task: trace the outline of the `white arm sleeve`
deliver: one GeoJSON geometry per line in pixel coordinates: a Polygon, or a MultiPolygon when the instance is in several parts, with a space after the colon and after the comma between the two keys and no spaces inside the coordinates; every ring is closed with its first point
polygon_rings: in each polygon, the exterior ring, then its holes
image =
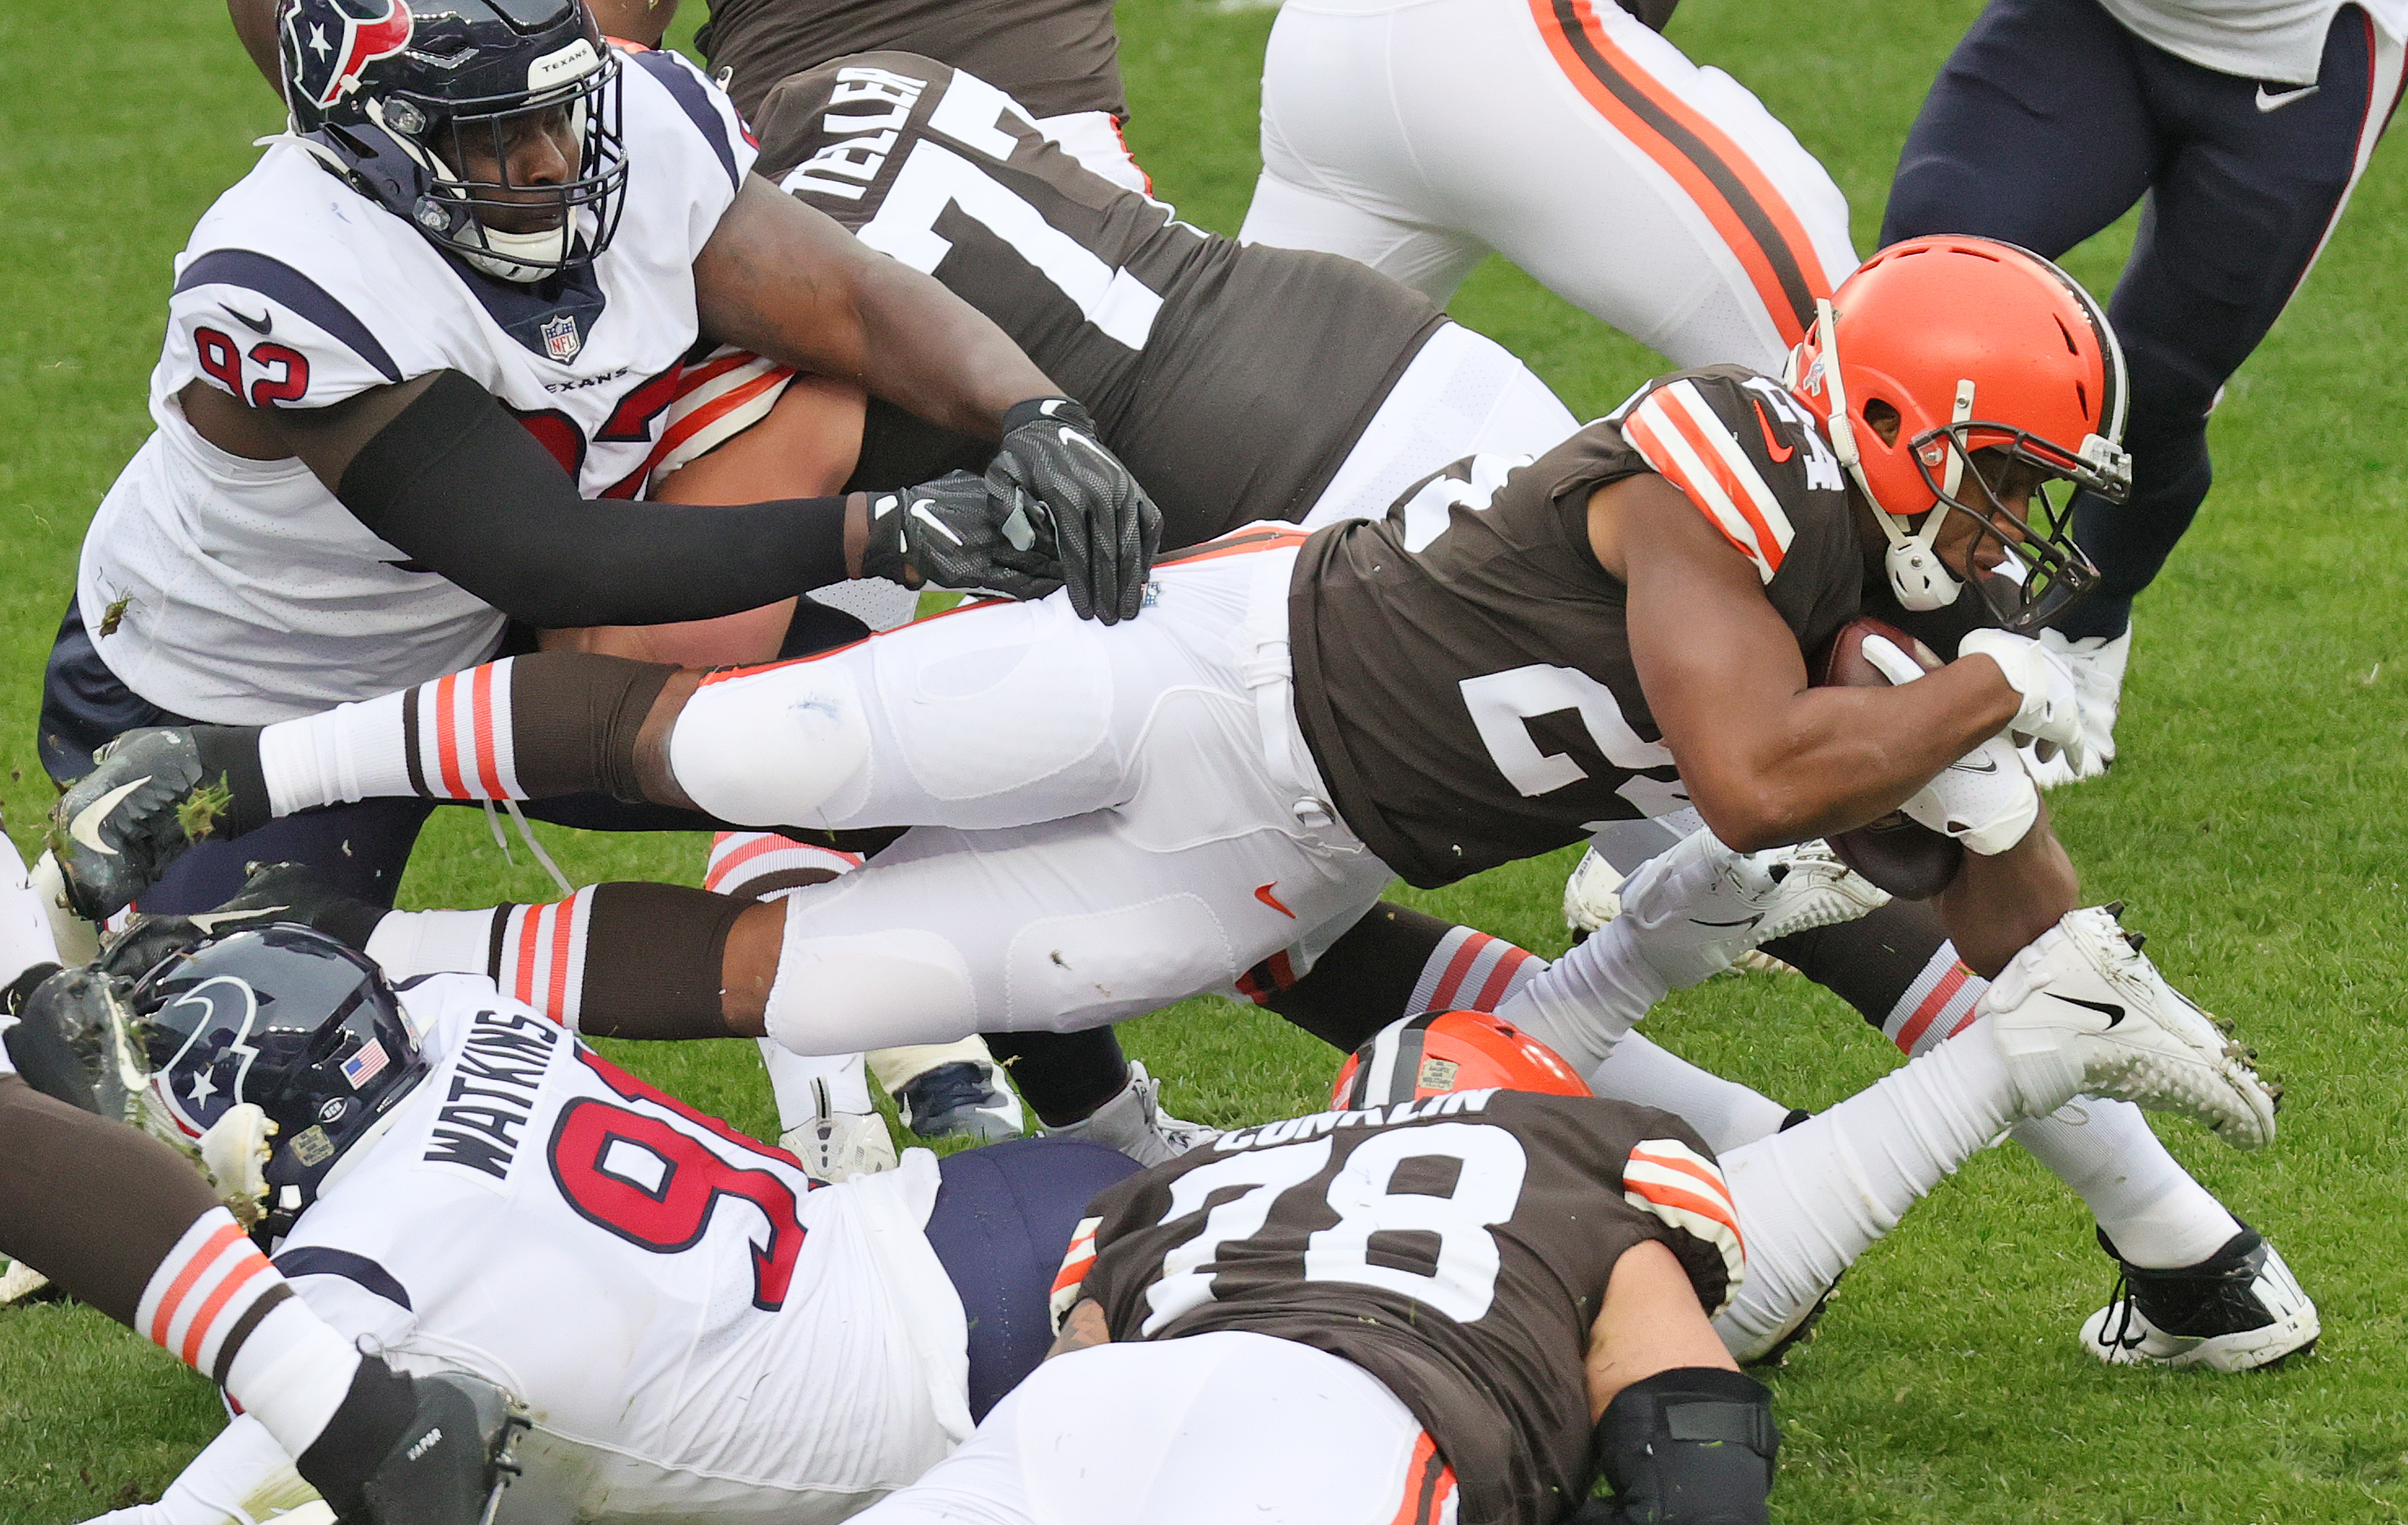
{"type": "Polygon", "coordinates": [[[285,1452],[255,1418],[239,1415],[187,1466],[159,1503],[115,1511],[99,1517],[85,1525],[258,1525],[271,1517],[316,1500],[317,1494],[298,1475],[285,1452]]]}

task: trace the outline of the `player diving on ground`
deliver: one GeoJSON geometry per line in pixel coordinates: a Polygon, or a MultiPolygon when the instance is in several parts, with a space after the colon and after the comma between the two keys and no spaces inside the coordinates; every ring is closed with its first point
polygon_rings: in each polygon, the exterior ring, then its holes
{"type": "MultiPolygon", "coordinates": [[[[20,983],[29,1032],[84,1060],[107,1044],[129,1055],[136,1089],[110,1102],[197,1159],[311,1311],[403,1373],[460,1373],[504,1388],[525,1417],[499,1519],[841,1519],[938,1465],[1037,1363],[1062,1312],[1071,1345],[1243,1330],[1287,1343],[1253,1348],[1264,1368],[1360,1393],[1366,1445],[1413,1416],[1435,1494],[1462,1487],[1468,1518],[1555,1519],[1590,1488],[1587,1431],[1623,1388],[1727,1398],[1765,1414],[1762,1453],[1737,1475],[1760,1491],[1770,1475],[1768,1395],[1730,1369],[1790,1339],[1840,1273],[1971,1154],[2086,1087],[2193,1111],[2229,1073],[2219,1046],[2146,1010],[2102,1033],[2022,975],[2045,964],[2027,954],[1968,1030],[1813,1120],[1724,1156],[1668,1114],[1596,1099],[1561,1060],[1497,1016],[1456,1011],[1392,1023],[1346,1065],[1329,1115],[1246,1128],[1119,1188],[1135,1165],[1084,1142],[1045,1139],[971,1151],[823,1189],[793,1161],[632,1077],[481,975],[431,975],[394,985],[340,938],[283,918],[363,911],[280,868],[208,919],[139,918],[94,970],[38,968],[20,983]],[[1442,1236],[1437,1259],[1326,1256],[1298,1278],[1273,1240],[1341,1208],[1335,1231],[1411,1235],[1476,1200],[1484,1214],[1442,1236]],[[1630,1273],[1668,1291],[1641,1302],[1690,1339],[1655,1337],[1613,1316],[1627,1238],[1565,1228],[1601,1220],[1675,1252],[1630,1273]],[[1471,1285],[1489,1224],[1514,1223],[1496,1243],[1561,1273],[1493,1263],[1492,1298],[1471,1285]],[[1408,1172],[1459,1161],[1453,1188],[1398,1187],[1408,1172]],[[1198,1224],[1195,1211],[1229,1185],[1254,1189],[1198,1224]]],[[[306,1499],[278,1432],[239,1416],[158,1503],[109,1516],[120,1525],[222,1525],[306,1499]]],[[[1154,1364],[1139,1356],[1054,1371],[915,1495],[916,1509],[980,1470],[1032,1408],[1095,1397],[1084,1378],[1154,1364]]],[[[1335,1446],[1315,1489],[1281,1505],[1389,1518],[1401,1461],[1335,1446]]],[[[1603,1476],[1632,1508],[1706,1457],[1608,1455],[1603,1476]]],[[[1223,1488],[1296,1489],[1280,1469],[1226,1468],[1223,1488]]],[[[2086,912],[2042,941],[2115,937],[2103,913],[2086,912]]],[[[1181,1516],[1158,1496],[1134,1505],[1142,1518],[1213,1518],[1204,1494],[1181,1516]]],[[[1177,1425],[1177,1403],[1139,1403],[1128,1423],[1177,1425]]],[[[1082,1445],[1112,1449],[1119,1430],[1086,1420],[1082,1445]]],[[[374,942],[372,909],[344,928],[374,942]]]]}

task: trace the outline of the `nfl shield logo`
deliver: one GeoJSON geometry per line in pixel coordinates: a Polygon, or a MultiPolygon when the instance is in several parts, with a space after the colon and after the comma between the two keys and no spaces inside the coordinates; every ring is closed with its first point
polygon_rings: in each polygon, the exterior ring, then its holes
{"type": "Polygon", "coordinates": [[[563,313],[544,321],[539,329],[548,355],[556,361],[566,362],[574,359],[581,347],[575,318],[569,314],[563,313]]]}

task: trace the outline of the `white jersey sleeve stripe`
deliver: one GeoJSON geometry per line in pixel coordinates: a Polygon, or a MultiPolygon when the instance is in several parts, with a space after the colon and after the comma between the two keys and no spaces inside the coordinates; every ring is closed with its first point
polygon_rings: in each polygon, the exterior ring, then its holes
{"type": "Polygon", "coordinates": [[[1652,394],[1621,424],[1623,435],[1651,467],[1686,495],[1735,547],[1755,565],[1762,581],[1769,583],[1778,570],[1790,537],[1788,520],[1742,455],[1739,457],[1748,472],[1744,480],[1731,470],[1713,442],[1721,430],[1718,420],[1711,430],[1699,429],[1687,413],[1667,400],[1667,395],[1685,389],[1687,383],[1675,383],[1652,394]]]}
{"type": "Polygon", "coordinates": [[[1624,1169],[1625,1201],[1715,1249],[1726,1272],[1726,1302],[1745,1275],[1745,1251],[1736,1206],[1717,1163],[1675,1139],[1644,1140],[1633,1148],[1624,1169]]]}
{"type": "Polygon", "coordinates": [[[1730,433],[1729,426],[1710,408],[1693,384],[1684,381],[1668,389],[1668,405],[1680,410],[1684,436],[1719,463],[1727,490],[1735,482],[1739,490],[1731,495],[1735,503],[1760,535],[1769,534],[1775,549],[1772,559],[1777,567],[1796,535],[1780,499],[1730,433]]]}

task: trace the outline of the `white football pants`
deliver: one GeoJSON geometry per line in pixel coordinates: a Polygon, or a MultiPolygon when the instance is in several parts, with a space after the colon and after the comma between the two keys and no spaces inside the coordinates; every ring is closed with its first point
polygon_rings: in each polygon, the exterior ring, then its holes
{"type": "Polygon", "coordinates": [[[920,823],[860,870],[787,896],[781,964],[768,1001],[769,1034],[796,1053],[828,1054],[1015,1029],[1074,1030],[1140,1014],[1205,990],[1227,989],[1255,966],[1283,957],[1297,976],[1376,901],[1393,875],[1335,816],[1292,714],[1286,646],[1286,591],[1300,531],[1262,525],[1156,570],[1142,617],[1110,627],[1075,617],[1063,595],[1030,603],[981,605],[813,658],[709,679],[681,712],[670,739],[671,768],[689,796],[724,821],[835,827],[920,823]]]}
{"type": "Polygon", "coordinates": [[[1444,301],[1488,252],[1498,252],[1570,302],[1684,366],[1734,362],[1774,374],[1813,311],[1812,306],[1856,266],[1844,197],[1825,169],[1745,87],[1719,69],[1702,66],[1607,0],[1287,0],[1269,39],[1261,97],[1262,176],[1240,235],[1245,241],[1340,252],[1444,301]]]}
{"type": "Polygon", "coordinates": [[[961,1446],[915,1482],[854,1518],[866,1525],[1450,1525],[1456,1518],[1455,1479],[1410,1410],[1368,1372],[1336,1356],[1293,1342],[1250,1332],[1223,1331],[1162,1340],[1100,1345],[1047,1360],[1005,1398],[961,1446]]]}

